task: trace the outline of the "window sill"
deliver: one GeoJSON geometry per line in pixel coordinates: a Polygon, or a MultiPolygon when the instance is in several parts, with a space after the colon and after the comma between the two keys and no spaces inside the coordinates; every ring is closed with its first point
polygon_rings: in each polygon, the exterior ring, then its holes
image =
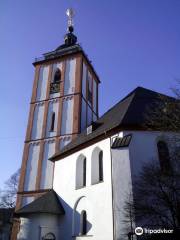
{"type": "Polygon", "coordinates": [[[93,235],[75,235],[77,236],[72,236],[72,238],[77,238],[77,239],[82,237],[82,238],[86,237],[84,238],[89,237],[93,237],[93,235]]]}
{"type": "Polygon", "coordinates": [[[91,185],[96,185],[100,183],[104,183],[104,180],[103,180],[101,181],[100,181],[96,183],[91,183],[91,185]]]}
{"type": "Polygon", "coordinates": [[[86,188],[86,186],[81,186],[83,187],[79,187],[75,188],[75,190],[79,190],[80,189],[86,188]]]}

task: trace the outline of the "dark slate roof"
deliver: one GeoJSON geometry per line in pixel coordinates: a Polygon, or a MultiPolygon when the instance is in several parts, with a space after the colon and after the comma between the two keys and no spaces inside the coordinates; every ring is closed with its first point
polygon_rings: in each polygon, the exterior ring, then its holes
{"type": "Polygon", "coordinates": [[[62,205],[61,204],[59,199],[58,196],[54,190],[50,190],[50,191],[44,194],[40,197],[35,200],[29,204],[16,211],[15,214],[16,215],[22,216],[34,213],[49,213],[59,215],[63,215],[65,212],[62,205]]]}
{"type": "Polygon", "coordinates": [[[97,128],[92,133],[88,135],[86,130],[80,134],[77,138],[66,146],[49,159],[53,161],[58,160],[62,158],[67,155],[70,150],[75,151],[79,146],[91,141],[100,136],[106,134],[112,130],[118,128],[125,130],[129,129],[134,130],[143,129],[145,121],[145,112],[147,112],[147,108],[159,100],[160,93],[155,92],[151,90],[140,87],[138,87],[130,93],[124,98],[115,105],[96,121],[97,128]]]}

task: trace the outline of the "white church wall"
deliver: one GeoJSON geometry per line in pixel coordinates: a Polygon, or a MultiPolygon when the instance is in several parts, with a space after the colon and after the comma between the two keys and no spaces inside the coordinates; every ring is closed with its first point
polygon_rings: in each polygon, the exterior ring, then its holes
{"type": "MultiPolygon", "coordinates": [[[[59,68],[61,72],[61,77],[62,75],[62,62],[57,63],[53,64],[52,73],[51,82],[55,81],[54,80],[54,76],[57,69],[59,68]]],[[[54,93],[52,94],[51,92],[50,97],[51,98],[60,97],[60,92],[56,93],[54,93]]]]}
{"type": "Polygon", "coordinates": [[[130,228],[129,223],[125,222],[124,209],[124,205],[125,203],[131,195],[132,184],[131,181],[131,172],[129,156],[129,149],[127,148],[121,148],[119,149],[113,149],[111,150],[112,154],[112,167],[113,189],[113,202],[114,220],[115,240],[128,240],[127,232],[131,231],[130,228]]]}
{"type": "MultiPolygon", "coordinates": [[[[166,137],[167,142],[173,135],[170,133],[165,133],[156,131],[134,131],[132,132],[133,136],[132,143],[130,146],[131,165],[132,177],[138,174],[138,173],[141,169],[142,165],[151,161],[158,161],[159,164],[157,142],[160,139],[165,139],[166,137]]],[[[129,132],[124,132],[125,135],[129,134],[127,133],[129,132]]]]}
{"type": "MultiPolygon", "coordinates": [[[[61,160],[55,162],[55,168],[53,186],[54,189],[60,197],[61,202],[64,208],[66,213],[64,219],[60,223],[62,227],[62,233],[64,237],[63,240],[67,240],[71,239],[74,234],[78,232],[74,232],[77,227],[77,222],[73,222],[73,209],[76,208],[77,220],[79,216],[82,209],[87,211],[87,218],[89,229],[87,235],[91,235],[91,239],[106,240],[113,240],[112,209],[112,203],[111,180],[111,165],[110,148],[109,139],[106,139],[73,154],[61,160]],[[100,183],[92,185],[91,182],[91,157],[94,147],[98,147],[103,150],[103,161],[104,181],[100,183]],[[82,188],[76,190],[76,160],[81,153],[86,157],[86,186],[82,188]],[[83,197],[87,200],[79,201],[79,205],[76,206],[77,201],[82,197],[83,197]],[[71,226],[72,231],[68,231],[71,226]]],[[[83,237],[78,236],[76,239],[82,239],[83,237]]]]}
{"type": "Polygon", "coordinates": [[[33,140],[36,139],[40,139],[42,134],[43,119],[44,115],[44,102],[36,104],[34,113],[33,122],[32,132],[31,136],[33,140]]]}
{"type": "Polygon", "coordinates": [[[49,140],[45,142],[44,149],[44,154],[42,164],[41,182],[40,187],[42,189],[52,188],[53,177],[53,173],[54,163],[48,160],[55,152],[55,140],[49,140]]]}
{"type": "Polygon", "coordinates": [[[76,64],[76,60],[74,57],[73,59],[67,60],[66,63],[65,77],[64,90],[64,95],[66,95],[74,93],[75,89],[75,72],[76,64]]]}
{"type": "Polygon", "coordinates": [[[71,95],[70,97],[67,97],[63,99],[63,107],[62,120],[61,131],[61,135],[67,134],[71,134],[73,129],[73,113],[74,99],[71,95]]]}
{"type": "Polygon", "coordinates": [[[36,179],[38,166],[38,162],[40,150],[40,143],[31,143],[29,147],[28,159],[27,161],[26,174],[24,186],[24,190],[27,191],[35,190],[36,179]]]}
{"type": "Polygon", "coordinates": [[[57,135],[57,131],[58,115],[59,99],[54,99],[56,100],[53,100],[49,102],[48,111],[47,119],[46,132],[46,137],[52,137],[57,135]],[[54,129],[52,132],[51,129],[52,114],[55,113],[54,129]]]}
{"type": "MultiPolygon", "coordinates": [[[[133,194],[132,191],[132,185],[135,179],[135,177],[140,171],[145,163],[152,161],[159,161],[158,157],[157,142],[160,139],[166,139],[167,143],[169,138],[169,141],[174,134],[168,133],[157,132],[149,131],[125,131],[117,134],[117,136],[122,137],[129,134],[132,134],[132,138],[129,147],[120,148],[111,150],[112,154],[112,165],[113,187],[113,204],[114,212],[115,236],[115,240],[128,240],[127,232],[132,230],[130,228],[126,229],[125,224],[127,228],[127,224],[124,223],[125,219],[124,214],[125,213],[124,208],[125,201],[128,201],[128,198],[131,198],[133,194]]],[[[112,139],[116,136],[112,136],[112,139]]]]}
{"type": "Polygon", "coordinates": [[[59,219],[58,215],[55,215],[42,213],[40,214],[34,214],[28,215],[28,218],[23,218],[19,219],[21,220],[20,230],[17,237],[18,240],[23,240],[42,239],[47,233],[52,232],[56,237],[56,239],[61,239],[60,233],[61,227],[59,224],[59,219]]]}
{"type": "Polygon", "coordinates": [[[40,68],[39,77],[37,91],[37,95],[36,100],[38,101],[46,99],[46,95],[47,87],[48,80],[49,70],[49,66],[43,66],[40,68]]]}

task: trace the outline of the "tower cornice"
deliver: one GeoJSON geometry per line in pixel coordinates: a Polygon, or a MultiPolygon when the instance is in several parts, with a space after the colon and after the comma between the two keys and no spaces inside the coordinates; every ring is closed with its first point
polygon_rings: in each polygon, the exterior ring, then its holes
{"type": "Polygon", "coordinates": [[[83,58],[84,58],[85,62],[87,62],[92,72],[95,76],[95,77],[99,84],[101,82],[98,75],[95,70],[92,64],[87,55],[79,44],[77,44],[75,45],[61,49],[53,51],[43,54],[43,56],[38,58],[35,58],[35,60],[33,63],[34,66],[49,64],[57,62],[60,60],[65,60],[71,57],[74,57],[78,55],[76,54],[82,54],[83,58]]]}

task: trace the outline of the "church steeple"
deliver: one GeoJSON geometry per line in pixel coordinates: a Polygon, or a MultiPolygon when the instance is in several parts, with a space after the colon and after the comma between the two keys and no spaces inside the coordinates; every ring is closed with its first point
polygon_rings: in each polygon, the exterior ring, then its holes
{"type": "Polygon", "coordinates": [[[68,28],[65,37],[65,43],[53,51],[43,54],[42,58],[36,60],[33,64],[35,68],[35,77],[32,94],[32,98],[30,106],[30,111],[25,142],[21,173],[16,209],[22,207],[31,202],[42,194],[52,189],[53,185],[54,163],[47,160],[75,138],[89,125],[98,118],[98,91],[99,79],[94,69],[83,50],[77,42],[77,38],[73,33],[73,17],[74,13],[72,9],[68,9],[66,13],[68,17],[68,28]]]}

